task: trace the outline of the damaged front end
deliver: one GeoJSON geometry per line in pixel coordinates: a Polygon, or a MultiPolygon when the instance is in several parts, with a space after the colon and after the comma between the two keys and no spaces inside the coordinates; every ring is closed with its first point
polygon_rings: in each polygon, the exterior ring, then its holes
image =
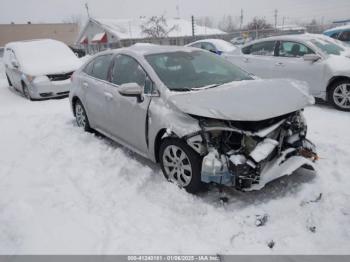
{"type": "Polygon", "coordinates": [[[201,176],[201,180],[206,183],[213,183],[222,185],[231,186],[243,191],[258,190],[262,188],[271,181],[283,176],[292,174],[296,170],[302,167],[314,170],[314,163],[318,158],[315,151],[315,147],[310,141],[306,139],[307,127],[301,110],[286,115],[262,121],[226,121],[200,117],[196,117],[199,121],[201,127],[201,131],[186,137],[187,143],[197,152],[203,157],[201,176]]]}

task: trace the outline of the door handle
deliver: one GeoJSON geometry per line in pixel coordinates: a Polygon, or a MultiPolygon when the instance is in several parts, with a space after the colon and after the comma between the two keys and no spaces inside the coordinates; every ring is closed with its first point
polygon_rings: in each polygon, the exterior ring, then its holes
{"type": "Polygon", "coordinates": [[[277,66],[284,67],[285,65],[285,64],[281,62],[278,62],[274,65],[277,66]]]}
{"type": "Polygon", "coordinates": [[[88,83],[84,82],[83,85],[84,88],[88,88],[89,87],[88,83]]]}
{"type": "Polygon", "coordinates": [[[113,94],[112,94],[108,92],[104,92],[104,95],[107,100],[112,100],[114,98],[113,94]]]}
{"type": "Polygon", "coordinates": [[[243,58],[243,61],[247,63],[249,62],[249,59],[247,58],[243,58]]]}

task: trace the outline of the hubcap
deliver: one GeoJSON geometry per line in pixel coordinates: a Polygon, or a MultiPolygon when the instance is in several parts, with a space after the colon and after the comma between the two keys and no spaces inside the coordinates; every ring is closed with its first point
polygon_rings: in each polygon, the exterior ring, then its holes
{"type": "Polygon", "coordinates": [[[334,91],[333,96],[334,103],[338,106],[345,109],[350,109],[350,84],[342,84],[338,86],[337,86],[334,91]]]}
{"type": "Polygon", "coordinates": [[[86,119],[85,115],[84,110],[80,104],[77,104],[76,107],[76,118],[78,126],[81,127],[85,128],[86,123],[86,119]]]}
{"type": "Polygon", "coordinates": [[[191,164],[185,152],[180,148],[174,145],[172,145],[167,147],[164,151],[163,156],[163,163],[166,174],[169,180],[178,184],[179,186],[184,187],[190,184],[192,177],[192,171],[191,164]]]}

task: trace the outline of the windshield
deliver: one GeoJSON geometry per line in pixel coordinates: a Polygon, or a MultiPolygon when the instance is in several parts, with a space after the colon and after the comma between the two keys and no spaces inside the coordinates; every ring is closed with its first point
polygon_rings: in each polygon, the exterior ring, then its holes
{"type": "Polygon", "coordinates": [[[215,86],[234,81],[249,80],[254,79],[245,72],[229,62],[216,55],[204,51],[182,52],[176,52],[157,54],[147,55],[146,59],[150,64],[163,82],[171,91],[179,91],[190,90],[203,87],[215,86]]]}
{"type": "Polygon", "coordinates": [[[330,55],[341,55],[342,52],[345,51],[345,48],[332,42],[328,40],[322,39],[314,39],[310,41],[316,46],[324,53],[330,55]]]}

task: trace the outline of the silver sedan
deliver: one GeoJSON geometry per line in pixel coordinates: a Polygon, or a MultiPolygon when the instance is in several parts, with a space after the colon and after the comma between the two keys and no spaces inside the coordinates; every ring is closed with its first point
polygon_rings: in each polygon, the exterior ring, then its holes
{"type": "Polygon", "coordinates": [[[147,158],[159,163],[166,178],[192,193],[205,189],[207,184],[211,183],[230,186],[240,190],[259,190],[267,183],[283,175],[289,175],[299,168],[312,168],[317,157],[314,147],[306,138],[306,123],[301,112],[303,108],[314,103],[314,99],[305,90],[305,86],[298,86],[286,80],[255,80],[248,74],[232,64],[216,55],[194,48],[161,46],[141,44],[127,48],[107,51],[94,56],[80,69],[72,75],[73,87],[70,93],[71,106],[78,125],[86,131],[94,129],[147,158]]]}

